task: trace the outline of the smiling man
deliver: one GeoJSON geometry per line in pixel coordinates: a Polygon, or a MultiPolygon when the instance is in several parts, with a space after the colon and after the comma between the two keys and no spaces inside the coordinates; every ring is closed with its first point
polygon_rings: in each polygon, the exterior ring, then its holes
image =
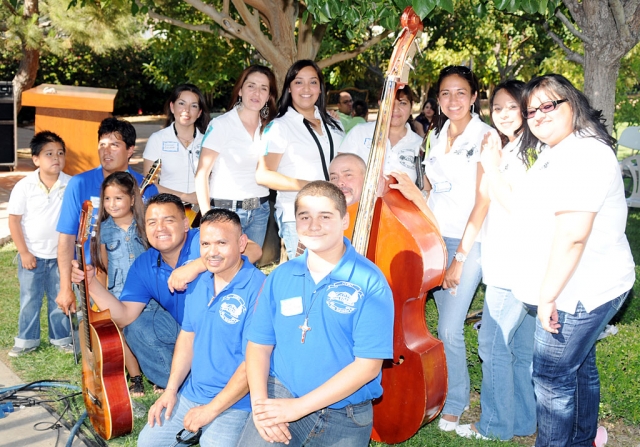
{"type": "Polygon", "coordinates": [[[306,445],[311,438],[316,446],[343,445],[368,447],[372,428],[373,416],[371,401],[383,394],[380,382],[383,359],[392,357],[394,308],[391,291],[385,278],[378,268],[366,258],[358,254],[343,234],[349,220],[344,195],[336,185],[322,181],[314,181],[302,188],[295,200],[296,227],[300,240],[307,248],[304,254],[281,265],[269,275],[259,298],[249,331],[246,352],[247,376],[251,394],[253,418],[248,420],[238,446],[269,446],[273,442],[287,442],[291,447],[306,445]]]}
{"type": "MultiPolygon", "coordinates": [[[[101,166],[91,170],[72,177],[67,186],[63,199],[60,217],[56,229],[59,233],[57,257],[60,274],[60,288],[56,302],[66,314],[70,308],[74,311],[76,306],[75,298],[71,286],[71,262],[74,258],[74,246],[79,224],[80,214],[84,201],[91,200],[94,208],[93,221],[95,221],[100,205],[100,193],[102,183],[106,177],[115,172],[122,171],[130,172],[140,184],[144,180],[143,176],[129,169],[128,163],[135,149],[136,131],[132,124],[126,121],[113,118],[107,118],[101,122],[98,131],[98,150],[101,166]]],[[[150,185],[142,195],[145,200],[157,194],[158,190],[154,185],[150,185]]],[[[86,261],[90,264],[89,249],[89,243],[85,244],[86,261]]]]}
{"type": "Polygon", "coordinates": [[[176,342],[170,378],[165,392],[150,409],[147,424],[138,438],[138,447],[171,445],[182,428],[195,432],[202,428],[201,446],[235,447],[250,411],[250,405],[244,360],[245,334],[250,321],[257,296],[266,276],[253,266],[245,256],[241,256],[247,243],[238,215],[226,209],[212,209],[203,216],[200,227],[200,258],[208,270],[201,274],[188,287],[182,328],[176,342]]]}

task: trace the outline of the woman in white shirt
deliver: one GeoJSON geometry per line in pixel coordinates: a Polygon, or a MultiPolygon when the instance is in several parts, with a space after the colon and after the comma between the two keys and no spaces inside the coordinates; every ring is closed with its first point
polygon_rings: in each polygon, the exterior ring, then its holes
{"type": "Polygon", "coordinates": [[[265,130],[262,137],[263,155],[260,159],[256,173],[256,179],[258,183],[272,189],[277,190],[276,215],[281,237],[284,241],[288,257],[292,259],[295,255],[298,239],[295,226],[294,203],[297,192],[306,184],[315,180],[329,180],[328,167],[340,146],[344,133],[340,123],[326,112],[326,94],[324,80],[320,69],[312,60],[299,60],[292,65],[286,74],[281,96],[278,101],[278,112],[276,117],[265,130]]]}
{"type": "Polygon", "coordinates": [[[508,205],[511,191],[526,174],[528,158],[522,158],[519,150],[522,139],[523,119],[520,102],[525,83],[520,81],[510,80],[496,86],[490,99],[491,119],[501,136],[491,135],[483,142],[482,163],[489,185],[490,203],[489,210],[483,226],[481,250],[483,281],[486,285],[481,327],[478,336],[478,354],[482,360],[481,417],[477,423],[459,426],[456,430],[459,436],[471,438],[508,440],[515,436],[528,436],[536,432],[535,399],[531,372],[535,318],[521,302],[515,298],[511,290],[511,268],[513,251],[509,239],[504,236],[513,230],[508,205]],[[488,153],[499,156],[499,166],[492,165],[484,166],[488,153]]]}
{"type": "Polygon", "coordinates": [[[166,121],[165,128],[151,135],[148,141],[143,154],[143,170],[146,174],[157,159],[163,160],[157,188],[161,193],[171,193],[180,197],[183,202],[196,204],[195,183],[195,174],[201,149],[203,134],[209,121],[209,114],[204,96],[196,86],[191,84],[182,84],[175,88],[165,106],[166,121]]]}
{"type": "Polygon", "coordinates": [[[202,215],[212,207],[230,209],[239,215],[243,230],[249,239],[262,246],[265,236],[270,211],[268,199],[269,189],[256,183],[255,176],[256,167],[261,154],[258,142],[265,127],[275,116],[277,91],[275,76],[269,68],[254,64],[242,72],[233,89],[231,98],[230,111],[210,122],[202,143],[203,148],[196,176],[196,191],[202,215]]]}
{"type": "Polygon", "coordinates": [[[613,149],[615,142],[602,122],[601,112],[591,108],[586,97],[561,75],[546,75],[532,79],[525,88],[522,103],[528,123],[523,136],[523,148],[535,147],[539,143],[543,144],[542,151],[514,193],[511,206],[514,234],[511,256],[513,267],[512,289],[515,296],[537,312],[533,360],[533,377],[536,396],[538,432],[535,446],[565,446],[592,445],[596,436],[600,393],[595,348],[597,337],[622,305],[635,280],[634,264],[625,232],[627,210],[622,179],[613,149]]]}
{"type": "Polygon", "coordinates": [[[427,204],[435,215],[448,251],[448,266],[441,289],[433,292],[439,313],[438,336],[444,343],[448,372],[448,388],[447,397],[439,423],[439,428],[444,431],[456,430],[461,414],[469,406],[470,381],[467,366],[463,327],[467,312],[481,277],[479,234],[489,203],[488,190],[483,181],[482,168],[480,164],[480,149],[484,134],[496,131],[483,122],[476,112],[480,110],[477,78],[468,67],[461,66],[448,66],[441,71],[437,85],[439,109],[430,139],[430,147],[424,162],[426,175],[431,188],[427,204]]]}

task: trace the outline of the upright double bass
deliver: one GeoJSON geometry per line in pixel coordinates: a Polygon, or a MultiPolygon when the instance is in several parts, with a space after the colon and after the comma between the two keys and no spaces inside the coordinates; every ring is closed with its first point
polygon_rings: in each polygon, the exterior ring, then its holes
{"type": "Polygon", "coordinates": [[[387,74],[373,141],[368,161],[363,190],[354,225],[352,244],[359,253],[366,256],[382,270],[392,289],[395,304],[394,339],[394,359],[384,361],[382,372],[383,395],[374,402],[373,439],[392,444],[401,442],[414,435],[422,425],[434,419],[443,407],[446,396],[447,382],[446,363],[443,344],[429,333],[425,318],[426,292],[442,283],[446,266],[446,247],[435,225],[398,191],[388,188],[388,181],[382,175],[392,111],[397,90],[407,83],[411,56],[415,52],[414,39],[422,30],[422,23],[411,7],[406,7],[401,18],[402,30],[397,39],[387,74]]]}

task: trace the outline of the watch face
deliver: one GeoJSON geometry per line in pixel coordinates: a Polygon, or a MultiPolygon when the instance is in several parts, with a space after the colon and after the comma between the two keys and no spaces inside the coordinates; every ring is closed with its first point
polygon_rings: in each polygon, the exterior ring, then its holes
{"type": "Polygon", "coordinates": [[[456,253],[454,257],[456,261],[461,262],[465,262],[466,258],[466,256],[461,253],[456,253]]]}

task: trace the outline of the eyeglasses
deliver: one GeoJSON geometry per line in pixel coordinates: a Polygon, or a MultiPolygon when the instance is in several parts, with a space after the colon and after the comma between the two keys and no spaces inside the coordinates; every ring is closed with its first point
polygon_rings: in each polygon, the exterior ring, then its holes
{"type": "Polygon", "coordinates": [[[339,102],[342,104],[346,104],[353,103],[353,100],[352,99],[348,100],[339,102]]]}
{"type": "Polygon", "coordinates": [[[174,447],[180,445],[186,446],[190,446],[194,445],[198,443],[202,433],[201,429],[194,433],[189,431],[183,428],[176,436],[176,442],[170,447],[174,447]]]}
{"type": "Polygon", "coordinates": [[[539,107],[535,108],[527,108],[523,115],[526,119],[530,119],[534,118],[538,110],[545,114],[553,111],[557,109],[559,105],[563,103],[568,101],[568,99],[563,99],[561,100],[555,100],[549,101],[542,103],[539,107]]]}

